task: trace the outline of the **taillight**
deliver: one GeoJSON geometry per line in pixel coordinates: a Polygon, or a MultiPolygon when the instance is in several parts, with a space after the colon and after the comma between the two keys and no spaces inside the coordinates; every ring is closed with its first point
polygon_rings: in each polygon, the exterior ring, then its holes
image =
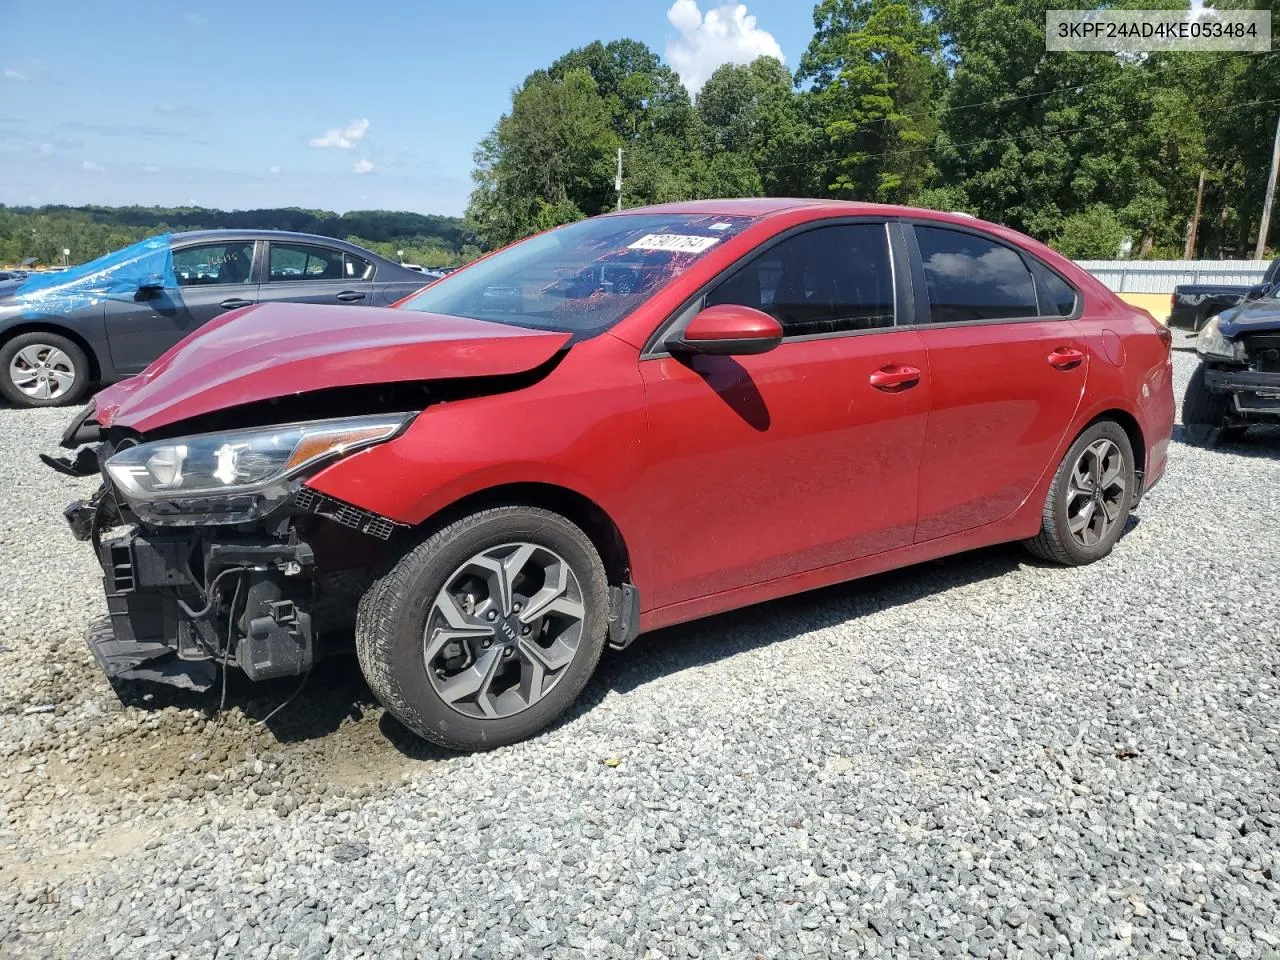
{"type": "Polygon", "coordinates": [[[1157,322],[1157,333],[1164,344],[1167,351],[1171,351],[1172,347],[1173,337],[1171,330],[1165,325],[1157,322]]]}

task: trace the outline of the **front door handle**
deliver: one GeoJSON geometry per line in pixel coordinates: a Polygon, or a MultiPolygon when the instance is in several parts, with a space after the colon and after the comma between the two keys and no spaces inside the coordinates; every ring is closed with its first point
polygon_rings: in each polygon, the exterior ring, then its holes
{"type": "Polygon", "coordinates": [[[236,298],[231,298],[221,302],[219,306],[224,309],[234,309],[253,305],[254,301],[236,298]]]}
{"type": "Polygon", "coordinates": [[[1069,347],[1058,347],[1049,354],[1047,359],[1050,365],[1057,369],[1064,370],[1070,370],[1080,365],[1085,360],[1085,354],[1080,350],[1069,347]]]}
{"type": "Polygon", "coordinates": [[[336,299],[342,302],[355,302],[366,298],[366,294],[362,292],[352,291],[343,291],[336,295],[336,299]]]}
{"type": "Polygon", "coordinates": [[[910,366],[898,364],[891,364],[873,372],[869,377],[869,383],[874,387],[886,392],[897,392],[911,388],[918,384],[922,372],[917,368],[910,366]]]}

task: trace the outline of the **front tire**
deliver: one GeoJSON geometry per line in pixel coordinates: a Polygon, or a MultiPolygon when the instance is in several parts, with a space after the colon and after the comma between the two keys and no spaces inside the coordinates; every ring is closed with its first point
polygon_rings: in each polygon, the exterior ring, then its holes
{"type": "Polygon", "coordinates": [[[1210,392],[1205,383],[1205,366],[1202,362],[1191,376],[1184,397],[1182,409],[1182,419],[1187,439],[1194,444],[1212,447],[1225,438],[1226,424],[1230,409],[1230,399],[1227,395],[1210,392]]]}
{"type": "Polygon", "coordinates": [[[439,528],[375,581],[360,601],[356,629],[356,647],[361,668],[374,694],[392,715],[417,735],[441,746],[466,751],[490,749],[525,739],[546,727],[576,699],[596,667],[606,641],[609,592],[603,565],[589,538],[566,518],[543,509],[511,504],[484,510],[439,528]]]}
{"type": "Polygon", "coordinates": [[[0,394],[19,407],[48,407],[75,404],[83,397],[89,386],[89,362],[83,350],[71,340],[56,334],[37,331],[18,335],[0,346],[0,394]]]}
{"type": "Polygon", "coordinates": [[[1127,523],[1135,491],[1136,477],[1132,448],[1127,434],[1116,422],[1107,420],[1095,423],[1082,432],[1065,455],[1052,481],[1042,515],[1040,534],[1023,543],[1038,558],[1069,566],[1091,563],[1108,555],[1127,523]]]}

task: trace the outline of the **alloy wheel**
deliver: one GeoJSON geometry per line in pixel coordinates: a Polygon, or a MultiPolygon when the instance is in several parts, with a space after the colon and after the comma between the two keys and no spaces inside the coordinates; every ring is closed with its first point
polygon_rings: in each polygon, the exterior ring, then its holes
{"type": "Polygon", "coordinates": [[[1123,455],[1116,443],[1109,439],[1103,438],[1088,445],[1081,453],[1072,469],[1068,485],[1066,508],[1068,530],[1078,543],[1087,547],[1095,546],[1106,538],[1121,518],[1126,490],[1126,473],[1123,455]]]}
{"type": "Polygon", "coordinates": [[[62,350],[52,345],[36,343],[22,348],[13,357],[9,365],[9,377],[14,386],[25,395],[37,400],[52,400],[64,395],[73,387],[76,379],[76,370],[70,357],[62,350]]]}
{"type": "Polygon", "coordinates": [[[566,674],[582,638],[585,614],[581,584],[569,564],[556,552],[538,544],[518,541],[491,548],[474,555],[453,571],[431,605],[424,632],[423,653],[427,674],[436,692],[453,710],[476,719],[510,718],[539,702],[566,674]]]}

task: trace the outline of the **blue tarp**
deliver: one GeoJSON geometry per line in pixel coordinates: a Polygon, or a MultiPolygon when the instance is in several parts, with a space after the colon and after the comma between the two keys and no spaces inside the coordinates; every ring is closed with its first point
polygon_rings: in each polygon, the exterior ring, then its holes
{"type": "Polygon", "coordinates": [[[170,290],[177,287],[168,234],[162,234],[142,241],[79,266],[55,273],[32,275],[17,288],[14,295],[23,306],[23,315],[28,317],[63,313],[94,305],[105,299],[132,301],[142,282],[157,283],[170,290]]]}

